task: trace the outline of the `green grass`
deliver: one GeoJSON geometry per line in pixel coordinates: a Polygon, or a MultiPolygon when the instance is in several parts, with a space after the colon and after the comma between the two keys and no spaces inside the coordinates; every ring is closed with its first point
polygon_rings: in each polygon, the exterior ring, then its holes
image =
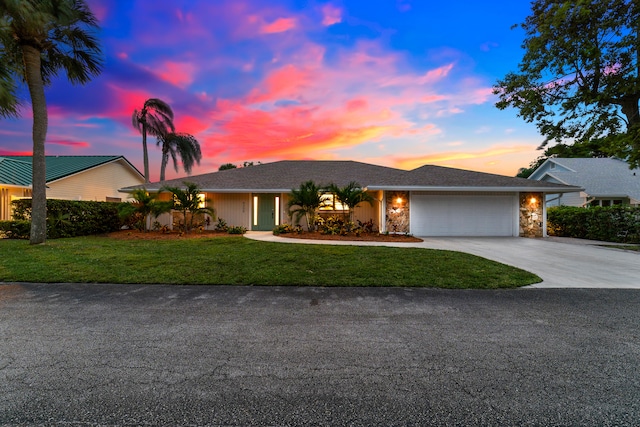
{"type": "Polygon", "coordinates": [[[604,245],[605,247],[614,248],[632,251],[640,251],[640,245],[604,245]]]}
{"type": "Polygon", "coordinates": [[[231,237],[156,241],[134,240],[117,240],[104,237],[91,236],[65,239],[50,240],[44,245],[33,245],[21,240],[0,240],[0,282],[43,282],[163,284],[262,285],[341,286],[386,286],[454,288],[508,288],[522,286],[542,281],[539,277],[523,270],[471,255],[458,252],[408,248],[290,244],[259,242],[240,237],[231,237]]]}

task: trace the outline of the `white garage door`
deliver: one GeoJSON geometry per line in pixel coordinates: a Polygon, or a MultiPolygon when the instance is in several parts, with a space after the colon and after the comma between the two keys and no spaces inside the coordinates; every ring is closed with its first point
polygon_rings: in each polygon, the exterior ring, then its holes
{"type": "Polygon", "coordinates": [[[513,195],[427,195],[414,194],[411,199],[411,233],[417,236],[513,236],[517,235],[516,221],[517,197],[513,195]]]}

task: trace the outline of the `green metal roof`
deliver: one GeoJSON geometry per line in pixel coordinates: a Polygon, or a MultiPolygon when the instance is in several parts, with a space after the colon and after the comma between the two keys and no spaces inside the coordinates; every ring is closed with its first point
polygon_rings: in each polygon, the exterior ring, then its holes
{"type": "MultiPolygon", "coordinates": [[[[46,156],[46,181],[51,182],[119,159],[125,160],[133,169],[137,171],[123,156],[46,156]]],[[[30,186],[32,178],[32,156],[0,156],[0,184],[23,186],[30,186]]]]}

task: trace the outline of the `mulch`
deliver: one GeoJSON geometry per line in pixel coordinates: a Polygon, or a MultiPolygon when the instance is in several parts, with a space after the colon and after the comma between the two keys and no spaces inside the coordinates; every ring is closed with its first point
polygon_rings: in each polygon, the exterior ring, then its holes
{"type": "MultiPolygon", "coordinates": [[[[188,239],[219,237],[235,237],[239,235],[233,235],[223,231],[203,230],[205,231],[195,230],[191,231],[187,234],[174,231],[169,232],[153,231],[146,232],[135,230],[122,230],[109,233],[106,236],[113,239],[124,240],[165,240],[188,239]]],[[[303,232],[295,233],[282,234],[279,236],[285,238],[300,239],[325,240],[350,241],[367,241],[388,242],[403,243],[422,242],[423,240],[412,236],[401,234],[381,234],[375,233],[361,234],[360,236],[352,235],[327,235],[316,232],[303,232]]]]}

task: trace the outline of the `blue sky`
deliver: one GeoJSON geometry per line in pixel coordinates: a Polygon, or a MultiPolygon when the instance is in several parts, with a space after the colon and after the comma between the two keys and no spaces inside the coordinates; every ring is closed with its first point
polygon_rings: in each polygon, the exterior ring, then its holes
{"type": "MultiPolygon", "coordinates": [[[[498,111],[490,88],[509,71],[515,71],[522,54],[523,31],[510,28],[529,15],[529,2],[476,1],[440,2],[410,0],[366,1],[238,0],[160,0],[120,1],[94,0],[87,1],[100,21],[105,66],[101,75],[85,86],[73,86],[60,77],[47,90],[49,125],[46,152],[50,155],[123,155],[142,171],[142,136],[131,126],[131,113],[149,98],[161,98],[174,109],[177,131],[191,133],[199,140],[204,158],[191,174],[216,171],[220,164],[297,159],[356,160],[405,169],[431,164],[510,175],[540,155],[536,148],[542,140],[533,125],[526,123],[512,110],[498,111]]],[[[0,120],[0,154],[31,154],[31,116],[28,103],[21,118],[0,120]]],[[[161,153],[152,138],[150,147],[151,179],[158,179],[161,153]]],[[[167,178],[186,176],[183,171],[167,169],[167,178]]]]}

